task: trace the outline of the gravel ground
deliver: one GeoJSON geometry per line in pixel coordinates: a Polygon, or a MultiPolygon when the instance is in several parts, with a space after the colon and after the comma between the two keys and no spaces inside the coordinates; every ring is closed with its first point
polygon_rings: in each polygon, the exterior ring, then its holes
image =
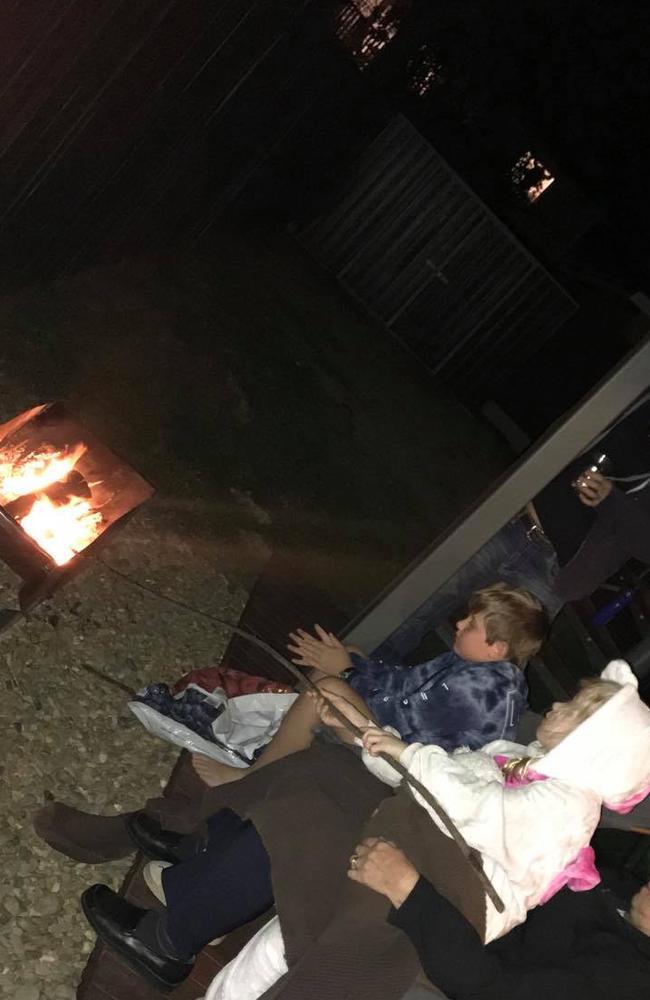
{"type": "MultiPolygon", "coordinates": [[[[237,623],[250,587],[273,547],[310,559],[315,581],[352,610],[383,586],[508,464],[509,457],[493,434],[438,386],[430,387],[389,339],[381,337],[291,243],[226,234],[215,257],[129,260],[0,297],[0,423],[47,399],[65,398],[76,415],[159,487],[160,493],[117,533],[106,549],[105,562],[155,588],[237,623]]],[[[119,886],[128,862],[93,867],[75,864],[50,851],[32,834],[31,815],[49,797],[107,814],[135,807],[166,782],[178,750],[150,736],[127,710],[125,693],[85,671],[85,663],[134,688],[156,680],[171,682],[188,669],[217,663],[228,639],[224,631],[146,595],[93,562],[80,577],[0,637],[0,731],[4,735],[0,756],[0,996],[20,1000],[71,999],[94,939],[77,905],[81,890],[96,880],[119,886]]],[[[14,605],[16,582],[0,564],[0,607],[14,605]]]]}
{"type": "MultiPolygon", "coordinates": [[[[86,663],[135,689],[153,680],[172,681],[188,669],[217,662],[228,640],[227,631],[153,598],[112,574],[101,564],[90,562],[86,570],[28,618],[0,635],[2,757],[0,795],[0,862],[3,874],[0,889],[0,996],[20,1000],[70,1000],[95,939],[79,909],[79,894],[92,881],[119,887],[130,861],[93,866],[75,864],[47,848],[33,833],[30,816],[49,798],[60,798],[78,807],[108,813],[131,809],[166,783],[178,749],[147,734],[127,708],[127,695],[84,669],[86,663]]],[[[239,558],[233,558],[233,542],[177,528],[179,514],[173,503],[156,498],[117,533],[102,559],[154,588],[236,623],[247,596],[241,565],[253,573],[265,559],[265,547],[251,535],[241,536],[239,558]]],[[[13,605],[16,582],[5,569],[0,579],[0,605],[13,605]]]]}

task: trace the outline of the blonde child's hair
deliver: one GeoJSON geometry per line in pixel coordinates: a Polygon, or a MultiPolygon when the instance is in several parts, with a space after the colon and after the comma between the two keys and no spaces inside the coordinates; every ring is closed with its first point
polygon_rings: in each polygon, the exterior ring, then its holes
{"type": "Polygon", "coordinates": [[[579,683],[579,689],[573,699],[577,704],[577,724],[589,718],[600,706],[604,704],[621,689],[622,685],[614,681],[597,678],[582,678],[579,683]]]}
{"type": "MultiPolygon", "coordinates": [[[[576,703],[576,727],[592,715],[618,692],[622,689],[622,685],[614,681],[597,678],[582,678],[579,683],[578,691],[571,700],[576,703]]],[[[500,767],[504,774],[519,779],[524,778],[529,766],[534,759],[530,757],[523,757],[509,759],[500,767]]]]}
{"type": "Polygon", "coordinates": [[[484,617],[485,629],[487,641],[491,644],[497,641],[503,641],[508,646],[508,659],[523,669],[529,658],[539,651],[544,640],[548,625],[548,618],[541,601],[528,590],[511,586],[500,581],[477,591],[469,598],[468,609],[471,615],[481,613],[484,617]]]}

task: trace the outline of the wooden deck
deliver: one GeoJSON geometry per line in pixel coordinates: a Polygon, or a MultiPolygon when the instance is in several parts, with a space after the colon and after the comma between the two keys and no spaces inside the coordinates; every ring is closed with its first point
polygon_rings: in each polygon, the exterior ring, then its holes
{"type": "MultiPolygon", "coordinates": [[[[252,631],[279,650],[284,649],[287,632],[299,625],[309,626],[316,620],[335,632],[346,623],[347,615],[310,581],[308,569],[298,559],[273,556],[256,582],[240,620],[241,626],[252,631]]],[[[77,993],[78,1000],[156,1000],[171,995],[176,1000],[199,1000],[216,974],[239,950],[266,919],[262,918],[231,934],[217,947],[208,947],[201,953],[190,978],[171,994],[162,992],[130,969],[118,955],[100,941],[96,944],[83,973],[77,993]]],[[[221,663],[252,673],[286,681],[279,665],[266,654],[239,637],[234,637],[227,648],[221,663]]],[[[161,908],[144,883],[141,872],[146,861],[139,854],[122,887],[123,894],[137,906],[161,908]]],[[[189,756],[182,751],[164,794],[171,795],[187,789],[191,780],[189,756]]],[[[143,730],[143,739],[149,738],[143,730]]]]}

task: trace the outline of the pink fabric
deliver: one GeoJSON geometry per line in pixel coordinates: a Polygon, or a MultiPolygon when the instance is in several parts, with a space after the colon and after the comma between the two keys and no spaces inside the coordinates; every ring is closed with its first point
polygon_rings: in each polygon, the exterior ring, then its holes
{"type": "Polygon", "coordinates": [[[650,785],[643,790],[635,795],[630,797],[622,802],[614,803],[605,802],[606,807],[611,810],[624,815],[628,813],[637,805],[647,797],[650,793],[650,785]]]}
{"type": "MultiPolygon", "coordinates": [[[[601,879],[595,864],[595,854],[590,845],[582,848],[574,860],[553,878],[540,900],[540,905],[544,904],[565,886],[574,891],[587,891],[598,885],[601,879]]],[[[506,775],[506,787],[516,788],[525,786],[535,781],[548,780],[546,775],[541,774],[529,768],[524,778],[506,775]]],[[[504,755],[495,755],[495,761],[500,768],[511,758],[504,755]]],[[[639,797],[635,796],[626,812],[645,797],[646,792],[639,797]]],[[[618,811],[622,811],[619,804],[618,811]]]]}
{"type": "Polygon", "coordinates": [[[601,878],[595,864],[595,855],[592,846],[587,846],[582,848],[576,857],[563,871],[556,875],[547,888],[540,900],[540,905],[544,904],[566,885],[570,890],[578,892],[590,890],[600,883],[601,878]]]}

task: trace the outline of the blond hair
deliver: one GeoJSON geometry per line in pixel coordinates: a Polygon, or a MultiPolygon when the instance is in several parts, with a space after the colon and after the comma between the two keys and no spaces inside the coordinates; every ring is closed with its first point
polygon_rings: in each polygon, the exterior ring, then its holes
{"type": "Polygon", "coordinates": [[[578,691],[571,700],[576,703],[577,725],[594,714],[596,710],[622,689],[622,685],[614,681],[597,678],[582,678],[579,683],[578,691]]]}
{"type": "MultiPolygon", "coordinates": [[[[599,678],[582,678],[579,683],[579,690],[570,701],[575,705],[575,728],[591,716],[604,704],[622,689],[622,685],[616,682],[599,678]]],[[[527,756],[516,758],[512,758],[502,764],[501,769],[506,777],[511,777],[516,780],[523,780],[530,765],[535,758],[527,756]]]]}
{"type": "Polygon", "coordinates": [[[539,651],[544,640],[548,625],[547,615],[541,602],[537,597],[527,590],[501,582],[495,583],[476,592],[469,598],[468,607],[470,614],[483,614],[486,638],[489,644],[499,641],[505,642],[508,649],[508,659],[523,669],[529,658],[539,651]]]}

